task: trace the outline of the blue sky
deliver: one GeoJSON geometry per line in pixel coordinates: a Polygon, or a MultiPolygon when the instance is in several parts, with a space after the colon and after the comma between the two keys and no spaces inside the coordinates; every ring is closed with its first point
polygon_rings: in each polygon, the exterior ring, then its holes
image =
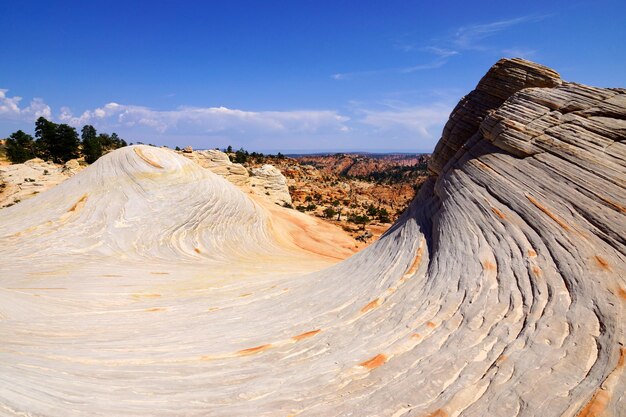
{"type": "Polygon", "coordinates": [[[116,132],[127,141],[199,148],[232,146],[261,151],[431,151],[439,138],[442,127],[455,103],[473,88],[483,74],[501,57],[524,57],[557,69],[564,79],[598,86],[626,87],[626,1],[576,1],[337,1],[145,1],[0,1],[0,138],[20,128],[32,133],[34,119],[40,115],[78,127],[92,123],[99,131],[116,132]]]}

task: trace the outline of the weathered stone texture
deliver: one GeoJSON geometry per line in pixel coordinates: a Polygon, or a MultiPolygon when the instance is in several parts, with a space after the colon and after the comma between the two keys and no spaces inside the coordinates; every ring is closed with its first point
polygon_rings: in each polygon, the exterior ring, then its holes
{"type": "Polygon", "coordinates": [[[74,416],[175,416],[505,416],[623,416],[626,409],[626,323],[626,208],[625,90],[593,88],[561,81],[555,71],[521,60],[503,60],[490,70],[473,93],[463,99],[451,117],[432,163],[433,175],[423,186],[408,210],[376,243],[334,266],[316,248],[327,243],[322,237],[303,251],[302,230],[312,229],[305,215],[280,219],[281,206],[255,204],[236,187],[173,151],[141,146],[118,149],[53,189],[0,211],[0,409],[1,415],[74,416]]]}

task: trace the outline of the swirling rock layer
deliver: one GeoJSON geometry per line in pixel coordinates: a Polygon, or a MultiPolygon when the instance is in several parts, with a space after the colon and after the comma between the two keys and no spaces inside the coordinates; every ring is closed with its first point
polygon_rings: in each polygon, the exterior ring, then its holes
{"type": "Polygon", "coordinates": [[[626,302],[624,183],[626,175],[624,132],[626,90],[593,88],[562,82],[554,71],[520,60],[500,61],[487,75],[494,102],[485,106],[483,93],[467,96],[454,112],[433,158],[433,175],[408,210],[381,239],[353,257],[331,266],[328,256],[303,249],[273,216],[230,184],[171,151],[141,146],[119,149],[52,190],[0,212],[0,414],[60,416],[96,415],[335,416],[620,416],[626,408],[624,366],[626,358],[623,315],[626,302]]]}

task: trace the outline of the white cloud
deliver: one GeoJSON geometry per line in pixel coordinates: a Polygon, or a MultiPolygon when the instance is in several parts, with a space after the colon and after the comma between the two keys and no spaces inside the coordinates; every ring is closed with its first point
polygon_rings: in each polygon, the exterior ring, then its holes
{"type": "Polygon", "coordinates": [[[5,89],[0,91],[0,135],[7,135],[16,128],[32,131],[34,120],[40,115],[59,123],[67,123],[79,129],[86,124],[93,124],[99,132],[116,132],[129,142],[143,141],[149,143],[184,146],[191,145],[196,148],[224,147],[230,144],[260,151],[272,150],[276,151],[297,150],[326,151],[339,150],[427,150],[433,147],[452,107],[445,97],[435,96],[431,104],[423,101],[428,94],[421,92],[416,99],[421,103],[393,100],[381,102],[350,102],[343,111],[330,110],[251,111],[221,107],[183,107],[161,110],[143,106],[123,104],[113,102],[75,114],[67,107],[62,107],[55,113],[40,99],[33,99],[28,107],[20,107],[21,97],[7,97],[5,89]]]}
{"type": "Polygon", "coordinates": [[[33,121],[42,116],[50,119],[52,113],[50,107],[40,98],[34,98],[28,106],[21,108],[20,103],[23,98],[18,96],[8,97],[7,95],[8,89],[0,89],[0,120],[25,121],[33,121]]]}
{"type": "Polygon", "coordinates": [[[189,131],[212,134],[222,132],[259,132],[276,134],[295,133],[315,133],[321,131],[344,131],[344,124],[349,118],[331,110],[256,111],[247,111],[222,107],[181,107],[174,110],[155,110],[147,107],[114,103],[108,103],[102,107],[86,111],[76,117],[67,109],[63,109],[60,118],[64,122],[77,127],[87,124],[93,124],[97,126],[105,126],[110,129],[120,128],[143,127],[160,134],[171,132],[189,131]]]}
{"type": "Polygon", "coordinates": [[[416,134],[423,139],[433,139],[441,134],[441,127],[447,120],[452,109],[452,106],[444,103],[438,103],[426,105],[413,105],[401,103],[387,103],[385,108],[376,110],[366,109],[360,109],[359,111],[362,115],[359,121],[363,124],[376,128],[379,132],[392,131],[397,132],[403,130],[416,134]]]}

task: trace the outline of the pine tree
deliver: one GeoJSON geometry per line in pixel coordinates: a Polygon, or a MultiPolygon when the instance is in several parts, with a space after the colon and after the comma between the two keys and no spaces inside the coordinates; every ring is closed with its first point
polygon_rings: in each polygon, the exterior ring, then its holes
{"type": "Polygon", "coordinates": [[[7,156],[12,163],[22,163],[28,160],[36,157],[35,150],[35,143],[32,136],[25,133],[21,130],[19,130],[10,135],[6,142],[6,150],[7,156]]]}
{"type": "Polygon", "coordinates": [[[97,134],[96,130],[93,126],[89,125],[85,125],[82,129],[82,146],[83,154],[87,163],[90,164],[94,162],[102,155],[103,151],[102,145],[97,134]]]}

